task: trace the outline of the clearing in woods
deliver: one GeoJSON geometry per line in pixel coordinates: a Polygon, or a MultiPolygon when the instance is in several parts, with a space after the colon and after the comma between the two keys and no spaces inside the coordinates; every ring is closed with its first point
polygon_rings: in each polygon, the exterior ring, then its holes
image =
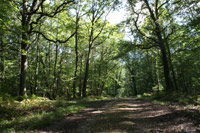
{"type": "Polygon", "coordinates": [[[93,102],[91,108],[87,108],[79,112],[79,113],[67,115],[63,121],[57,122],[48,127],[44,128],[41,132],[54,132],[77,133],[127,133],[156,132],[190,132],[188,133],[196,132],[200,132],[200,123],[199,118],[192,117],[192,116],[188,114],[199,112],[199,109],[192,109],[184,108],[184,106],[177,105],[172,106],[162,105],[156,104],[135,98],[129,98],[125,99],[119,99],[104,101],[99,101],[93,102]]]}

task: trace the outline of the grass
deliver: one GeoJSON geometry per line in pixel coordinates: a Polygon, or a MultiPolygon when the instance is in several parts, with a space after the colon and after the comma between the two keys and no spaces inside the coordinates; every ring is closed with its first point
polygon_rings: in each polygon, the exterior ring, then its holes
{"type": "Polygon", "coordinates": [[[199,96],[196,92],[196,94],[188,93],[176,92],[172,92],[167,94],[164,92],[157,92],[150,94],[144,93],[141,97],[141,98],[147,100],[155,102],[153,103],[166,104],[172,104],[176,103],[184,105],[200,105],[200,94],[199,96]]]}
{"type": "Polygon", "coordinates": [[[0,131],[3,132],[24,132],[32,130],[37,131],[35,130],[40,129],[47,126],[56,121],[58,121],[64,119],[65,115],[71,113],[76,113],[82,109],[83,109],[89,106],[88,101],[97,101],[106,100],[110,98],[102,97],[92,97],[84,98],[82,101],[81,99],[77,100],[66,101],[61,98],[57,98],[57,100],[50,100],[45,98],[39,97],[37,97],[33,99],[26,99],[20,102],[14,100],[10,101],[1,101],[0,106],[0,131]]]}

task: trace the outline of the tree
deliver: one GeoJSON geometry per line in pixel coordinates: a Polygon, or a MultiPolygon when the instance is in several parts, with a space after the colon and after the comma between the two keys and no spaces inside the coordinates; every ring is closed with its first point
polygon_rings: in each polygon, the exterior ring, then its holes
{"type": "MultiPolygon", "coordinates": [[[[30,40],[31,34],[35,32],[34,30],[36,27],[34,26],[40,22],[40,21],[46,17],[54,17],[59,13],[66,9],[66,6],[73,2],[72,0],[67,1],[63,1],[61,4],[59,1],[59,5],[55,6],[54,5],[49,8],[55,9],[54,10],[49,12],[45,7],[47,7],[47,4],[45,4],[45,0],[37,1],[39,0],[34,0],[31,2],[30,2],[26,0],[21,1],[23,2],[19,2],[13,1],[17,4],[20,11],[21,17],[21,28],[22,32],[21,39],[21,66],[20,81],[20,85],[19,94],[22,96],[26,94],[26,79],[28,63],[27,56],[28,56],[27,53],[30,46],[30,40]]],[[[51,5],[51,3],[48,4],[51,5]]]]}
{"type": "MultiPolygon", "coordinates": [[[[96,40],[100,35],[104,29],[104,28],[106,24],[106,20],[105,19],[102,23],[101,20],[102,18],[107,16],[108,14],[112,9],[113,4],[115,4],[115,2],[109,1],[104,1],[100,0],[96,1],[92,0],[90,5],[88,6],[91,6],[90,12],[87,14],[90,21],[89,26],[88,24],[87,28],[89,32],[88,33],[88,51],[86,61],[85,73],[84,78],[82,92],[83,90],[83,97],[86,97],[86,92],[88,76],[90,60],[91,52],[93,45],[96,40]],[[98,29],[100,31],[96,31],[98,29]],[[107,13],[106,11],[107,9],[107,13]],[[95,34],[95,30],[96,32],[95,34]]],[[[99,45],[103,42],[101,42],[97,45],[99,45]]]]}
{"type": "Polygon", "coordinates": [[[163,15],[166,15],[164,11],[169,9],[169,5],[174,3],[167,2],[169,1],[164,1],[164,2],[159,0],[151,1],[143,0],[141,3],[141,9],[138,11],[135,10],[135,3],[131,0],[129,0],[129,4],[132,10],[132,11],[136,17],[132,19],[135,26],[137,32],[142,36],[143,36],[143,39],[148,39],[151,43],[153,45],[148,46],[148,48],[157,47],[160,49],[162,56],[162,60],[164,72],[165,81],[166,85],[166,90],[168,91],[172,90],[170,75],[169,63],[167,50],[166,45],[166,43],[168,39],[173,33],[173,29],[171,29],[167,26],[171,23],[164,24],[165,21],[162,18],[163,15]],[[146,20],[149,20],[149,24],[151,24],[151,27],[148,26],[149,33],[151,33],[151,35],[147,35],[147,34],[143,32],[139,25],[139,18],[141,14],[146,17],[146,20]],[[164,7],[165,5],[165,9],[164,7]]]}
{"type": "MultiPolygon", "coordinates": [[[[83,5],[83,2],[79,0],[78,0],[75,5],[75,9],[74,7],[75,11],[75,58],[76,56],[75,63],[75,69],[74,73],[73,88],[73,96],[75,99],[76,95],[76,88],[77,84],[76,86],[77,78],[78,68],[79,54],[78,50],[79,38],[79,30],[80,26],[79,25],[81,24],[79,24],[81,17],[84,17],[82,16],[86,15],[87,11],[86,12],[84,11],[85,5],[83,5]]],[[[80,88],[79,91],[81,90],[80,88]]]]}

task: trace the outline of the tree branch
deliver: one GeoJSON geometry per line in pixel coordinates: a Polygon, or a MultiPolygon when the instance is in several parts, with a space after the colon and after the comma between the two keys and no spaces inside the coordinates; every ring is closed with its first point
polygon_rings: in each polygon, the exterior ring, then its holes
{"type": "Polygon", "coordinates": [[[32,31],[33,33],[37,33],[41,35],[42,37],[48,41],[55,43],[66,43],[74,36],[76,32],[74,32],[74,33],[69,36],[71,37],[69,37],[65,40],[60,40],[58,39],[54,40],[49,38],[41,32],[39,31],[32,31]]]}
{"type": "Polygon", "coordinates": [[[161,7],[162,9],[162,5],[163,6],[169,2],[171,0],[166,0],[165,2],[161,4],[158,8],[158,11],[161,7]]]}
{"type": "MultiPolygon", "coordinates": [[[[35,24],[39,24],[37,23],[44,17],[51,17],[51,18],[56,16],[56,15],[64,10],[66,5],[70,4],[71,3],[75,1],[73,0],[71,0],[66,2],[66,1],[59,5],[55,10],[56,11],[54,11],[50,13],[44,13],[43,6],[43,5],[45,1],[46,0],[42,0],[35,10],[34,9],[36,5],[32,5],[31,10],[31,11],[27,13],[29,21],[31,20],[31,16],[34,14],[41,15],[35,20],[37,21],[32,21],[30,24],[30,29],[28,33],[29,34],[31,34],[33,29],[33,25],[35,24]],[[41,12],[38,12],[38,11],[41,7],[41,12]]],[[[37,4],[37,0],[34,0],[33,3],[33,4],[37,4]]]]}
{"type": "Polygon", "coordinates": [[[136,20],[132,20],[134,21],[134,25],[135,25],[137,31],[143,36],[149,39],[155,41],[153,42],[157,43],[157,40],[155,38],[147,36],[147,35],[140,30],[137,23],[138,23],[139,14],[136,15],[138,15],[136,20]]]}

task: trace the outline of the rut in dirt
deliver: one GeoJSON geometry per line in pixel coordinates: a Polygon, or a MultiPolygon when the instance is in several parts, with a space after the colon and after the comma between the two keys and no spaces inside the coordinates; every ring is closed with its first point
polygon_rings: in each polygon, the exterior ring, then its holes
{"type": "Polygon", "coordinates": [[[171,108],[167,106],[155,104],[138,99],[134,98],[130,98],[126,99],[119,99],[101,102],[96,102],[93,107],[85,109],[78,113],[67,116],[62,122],[56,123],[51,126],[46,128],[43,132],[56,132],[77,133],[126,133],[159,132],[184,132],[193,133],[200,132],[200,124],[198,119],[194,119],[185,114],[185,112],[171,108]]]}

